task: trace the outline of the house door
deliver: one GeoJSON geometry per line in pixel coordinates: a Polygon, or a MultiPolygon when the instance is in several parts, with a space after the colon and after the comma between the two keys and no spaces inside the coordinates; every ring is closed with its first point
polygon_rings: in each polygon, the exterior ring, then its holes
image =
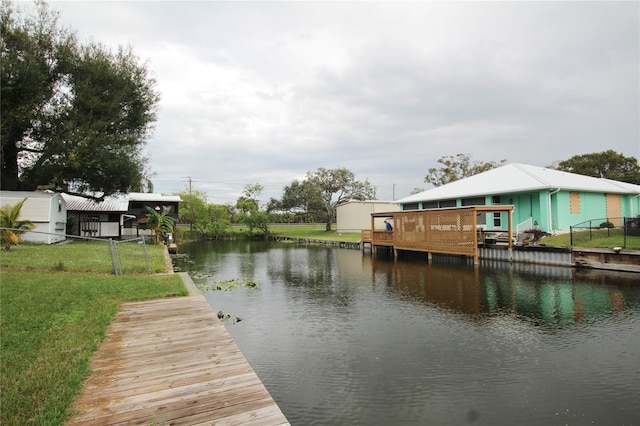
{"type": "Polygon", "coordinates": [[[612,223],[617,227],[622,226],[621,211],[621,198],[619,194],[606,194],[606,213],[608,220],[612,223]]]}

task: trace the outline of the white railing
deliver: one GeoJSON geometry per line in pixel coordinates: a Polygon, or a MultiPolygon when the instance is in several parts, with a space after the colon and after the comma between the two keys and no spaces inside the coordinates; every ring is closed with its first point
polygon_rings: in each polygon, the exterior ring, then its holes
{"type": "Polygon", "coordinates": [[[520,234],[526,230],[530,230],[534,227],[533,223],[533,219],[534,218],[530,217],[524,221],[520,223],[516,226],[516,236],[520,234]]]}

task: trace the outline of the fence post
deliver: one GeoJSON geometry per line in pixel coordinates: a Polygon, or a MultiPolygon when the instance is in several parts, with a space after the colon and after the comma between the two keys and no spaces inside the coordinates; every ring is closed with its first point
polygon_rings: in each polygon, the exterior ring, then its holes
{"type": "Polygon", "coordinates": [[[151,273],[150,262],[148,254],[146,247],[146,243],[144,238],[142,238],[143,252],[144,250],[145,259],[147,267],[147,273],[151,273]]]}
{"type": "Polygon", "coordinates": [[[574,227],[570,226],[570,247],[573,247],[573,228],[574,227]]]}
{"type": "Polygon", "coordinates": [[[110,237],[109,241],[110,253],[112,262],[113,274],[116,275],[122,275],[122,269],[117,244],[110,237]]]}

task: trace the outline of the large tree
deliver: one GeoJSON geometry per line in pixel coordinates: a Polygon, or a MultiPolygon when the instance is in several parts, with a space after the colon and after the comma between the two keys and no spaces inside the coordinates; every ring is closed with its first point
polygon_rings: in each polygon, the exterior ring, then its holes
{"type": "Polygon", "coordinates": [[[501,160],[501,162],[491,162],[473,161],[470,155],[461,153],[454,156],[445,156],[436,161],[442,165],[436,168],[430,168],[424,179],[425,182],[433,184],[435,186],[440,186],[483,172],[487,171],[505,164],[507,160],[501,160]]]}
{"type": "Polygon", "coordinates": [[[345,168],[328,169],[324,168],[319,168],[315,171],[307,173],[307,178],[304,182],[293,181],[291,185],[284,188],[282,203],[283,208],[290,210],[294,208],[302,208],[309,212],[313,209],[322,210],[326,225],[326,231],[331,231],[332,224],[335,216],[335,209],[337,205],[351,199],[360,200],[375,199],[375,188],[367,181],[357,181],[353,172],[345,168]]]}
{"type": "Polygon", "coordinates": [[[605,178],[640,185],[640,166],[636,157],[627,157],[610,149],[599,153],[593,153],[573,156],[567,160],[561,161],[553,168],[564,171],[588,176],[605,178]]]}
{"type": "Polygon", "coordinates": [[[34,15],[15,9],[11,3],[4,0],[0,11],[1,53],[1,150],[2,156],[1,187],[8,190],[31,190],[43,187],[96,198],[137,188],[147,173],[142,149],[153,129],[159,97],[155,89],[155,81],[150,75],[146,65],[141,63],[129,48],[112,52],[103,46],[93,43],[81,45],[72,33],[59,27],[57,13],[50,10],[45,2],[36,2],[34,15]]]}

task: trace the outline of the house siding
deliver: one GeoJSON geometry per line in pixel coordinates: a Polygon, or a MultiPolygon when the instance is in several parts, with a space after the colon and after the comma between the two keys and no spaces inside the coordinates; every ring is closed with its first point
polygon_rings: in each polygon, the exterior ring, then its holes
{"type": "Polygon", "coordinates": [[[20,191],[2,191],[0,198],[0,205],[15,205],[26,197],[27,199],[20,210],[20,219],[25,220],[29,220],[36,226],[33,230],[22,235],[22,240],[26,241],[50,244],[65,240],[66,222],[67,211],[65,202],[61,195],[57,193],[51,193],[20,191]]]}

